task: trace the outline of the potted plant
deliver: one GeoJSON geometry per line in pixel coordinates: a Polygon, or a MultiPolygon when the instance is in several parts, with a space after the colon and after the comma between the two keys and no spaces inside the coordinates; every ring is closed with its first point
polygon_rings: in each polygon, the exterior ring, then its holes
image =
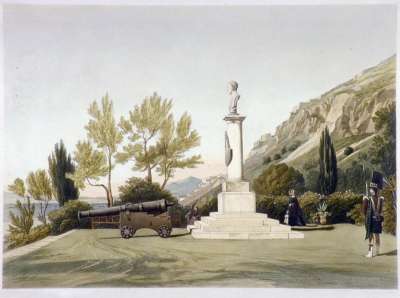
{"type": "Polygon", "coordinates": [[[319,224],[324,225],[328,224],[327,223],[327,218],[329,215],[329,213],[327,211],[327,206],[326,202],[321,202],[318,206],[317,208],[317,212],[319,220],[319,224]]]}

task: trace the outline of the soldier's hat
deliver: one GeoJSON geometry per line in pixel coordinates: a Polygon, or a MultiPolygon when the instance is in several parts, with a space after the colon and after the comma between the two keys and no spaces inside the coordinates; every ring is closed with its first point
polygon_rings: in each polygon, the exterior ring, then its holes
{"type": "Polygon", "coordinates": [[[380,191],[383,187],[383,176],[380,172],[374,171],[373,170],[372,178],[369,187],[371,188],[380,189],[380,191]]]}

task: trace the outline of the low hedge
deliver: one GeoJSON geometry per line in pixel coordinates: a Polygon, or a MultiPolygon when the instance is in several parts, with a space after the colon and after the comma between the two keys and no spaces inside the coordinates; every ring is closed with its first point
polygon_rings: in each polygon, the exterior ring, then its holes
{"type": "Polygon", "coordinates": [[[93,209],[88,203],[82,201],[76,200],[72,200],[65,203],[64,206],[56,210],[52,211],[48,213],[48,217],[51,223],[52,234],[60,234],[72,229],[79,227],[84,228],[89,227],[90,219],[85,218],[78,221],[78,211],[83,211],[93,209]]]}
{"type": "Polygon", "coordinates": [[[271,218],[279,220],[281,222],[283,222],[286,211],[288,207],[288,197],[286,196],[264,196],[258,195],[257,197],[256,204],[256,208],[257,212],[261,213],[265,213],[271,218]]]}
{"type": "Polygon", "coordinates": [[[51,226],[48,224],[44,224],[35,227],[30,230],[29,234],[22,233],[18,232],[11,232],[7,237],[7,248],[10,249],[22,246],[37,241],[46,237],[51,234],[51,226]]]}

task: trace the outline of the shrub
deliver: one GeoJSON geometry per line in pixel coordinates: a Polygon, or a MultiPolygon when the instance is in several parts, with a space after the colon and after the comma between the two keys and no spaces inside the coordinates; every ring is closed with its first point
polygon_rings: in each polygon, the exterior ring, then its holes
{"type": "Polygon", "coordinates": [[[288,150],[291,151],[295,151],[300,145],[300,143],[298,142],[297,142],[293,143],[293,144],[289,146],[288,150]]]}
{"type": "Polygon", "coordinates": [[[168,214],[170,215],[173,228],[174,227],[185,227],[187,224],[186,215],[188,211],[181,205],[177,204],[168,208],[168,214]]]}
{"type": "Polygon", "coordinates": [[[35,206],[31,204],[30,200],[31,199],[27,198],[27,202],[26,204],[22,204],[20,200],[17,200],[16,205],[17,210],[18,208],[19,214],[19,215],[14,214],[11,210],[10,212],[11,224],[9,225],[9,229],[10,233],[21,234],[29,234],[31,229],[33,225],[33,219],[35,208],[35,206]]]}
{"type": "Polygon", "coordinates": [[[344,155],[347,156],[351,155],[354,151],[354,149],[350,146],[349,146],[345,148],[344,151],[344,155]]]}
{"type": "Polygon", "coordinates": [[[316,170],[308,170],[305,175],[305,189],[311,192],[316,192],[320,191],[319,180],[319,172],[316,170]]]}
{"type": "Polygon", "coordinates": [[[272,160],[270,156],[266,156],[268,157],[264,157],[263,162],[264,166],[265,165],[269,164],[272,160]]]}
{"type": "Polygon", "coordinates": [[[302,208],[304,216],[307,222],[312,222],[313,217],[316,213],[317,212],[318,204],[320,203],[319,194],[312,192],[309,191],[305,193],[300,197],[299,198],[299,203],[301,208],[302,208]]]}
{"type": "Polygon", "coordinates": [[[123,204],[128,203],[137,203],[156,200],[165,199],[172,202],[176,203],[177,201],[176,199],[169,191],[161,189],[160,185],[157,183],[152,183],[140,178],[132,177],[126,181],[125,185],[119,187],[120,194],[119,197],[122,203],[123,204]]]}
{"type": "Polygon", "coordinates": [[[87,203],[82,201],[76,200],[71,201],[67,201],[64,206],[56,210],[49,212],[48,216],[51,223],[51,229],[53,234],[60,234],[72,229],[79,227],[88,227],[90,220],[86,218],[79,221],[77,216],[79,211],[83,211],[88,210],[93,208],[87,203]]]}
{"type": "Polygon", "coordinates": [[[336,223],[349,222],[350,220],[347,214],[358,204],[362,204],[362,195],[349,192],[335,192],[328,197],[327,202],[328,206],[328,210],[331,214],[331,222],[336,223]]]}
{"type": "Polygon", "coordinates": [[[284,146],[281,150],[281,154],[284,155],[287,151],[286,147],[284,146]]]}
{"type": "Polygon", "coordinates": [[[365,221],[365,217],[362,211],[362,203],[358,204],[356,204],[350,211],[348,214],[350,218],[355,224],[360,225],[364,225],[365,221]]]}
{"type": "Polygon", "coordinates": [[[218,210],[218,202],[217,197],[209,197],[203,202],[199,202],[198,206],[196,203],[196,207],[198,208],[198,214],[201,216],[207,216],[211,213],[209,212],[214,212],[218,210]]]}
{"type": "Polygon", "coordinates": [[[286,196],[257,196],[256,203],[256,208],[257,212],[264,213],[265,213],[271,218],[279,220],[281,222],[283,222],[286,211],[288,207],[288,197],[286,196]]]}
{"type": "Polygon", "coordinates": [[[278,160],[281,159],[281,155],[278,153],[276,154],[275,154],[273,158],[274,160],[278,160]]]}
{"type": "Polygon", "coordinates": [[[390,176],[388,180],[388,185],[387,183],[380,194],[385,198],[383,212],[384,219],[383,224],[383,230],[388,233],[396,235],[396,180],[395,176],[390,176]]]}
{"type": "Polygon", "coordinates": [[[48,224],[44,224],[33,228],[28,234],[20,232],[11,232],[7,237],[7,248],[10,249],[18,247],[37,241],[46,237],[50,234],[51,230],[51,226],[48,224]]]}
{"type": "Polygon", "coordinates": [[[283,164],[273,165],[267,169],[259,176],[255,179],[253,183],[253,187],[256,193],[260,195],[286,195],[290,189],[294,189],[298,192],[304,191],[304,179],[301,173],[292,167],[287,166],[286,164],[282,163],[283,164]]]}

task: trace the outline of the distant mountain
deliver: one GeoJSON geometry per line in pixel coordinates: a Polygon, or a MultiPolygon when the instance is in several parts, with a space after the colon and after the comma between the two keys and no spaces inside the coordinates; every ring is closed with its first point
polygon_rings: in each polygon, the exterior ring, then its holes
{"type": "Polygon", "coordinates": [[[174,196],[179,197],[183,197],[195,190],[195,189],[199,187],[202,182],[202,180],[198,178],[191,176],[190,177],[174,182],[167,184],[166,189],[170,191],[174,196]]]}
{"type": "Polygon", "coordinates": [[[338,158],[339,166],[345,167],[359,153],[365,151],[371,143],[375,130],[372,118],[377,111],[395,101],[396,71],[396,57],[392,56],[375,66],[365,70],[348,81],[328,91],[317,98],[299,104],[295,110],[289,114],[289,118],[277,127],[274,135],[266,133],[254,145],[248,157],[245,162],[244,169],[245,178],[250,180],[258,176],[269,164],[284,162],[302,170],[306,162],[313,165],[318,157],[317,149],[321,132],[327,125],[333,138],[338,158]],[[343,153],[345,146],[351,146],[356,150],[356,154],[345,157],[343,153]]]}

